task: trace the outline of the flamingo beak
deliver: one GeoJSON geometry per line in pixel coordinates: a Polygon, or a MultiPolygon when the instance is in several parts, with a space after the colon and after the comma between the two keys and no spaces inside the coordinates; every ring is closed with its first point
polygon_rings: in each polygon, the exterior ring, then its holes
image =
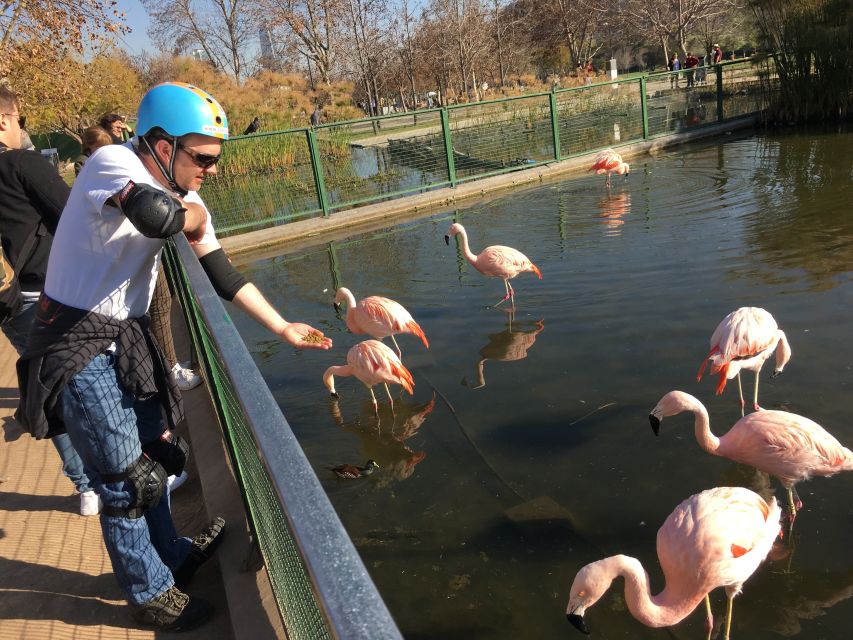
{"type": "Polygon", "coordinates": [[[778,370],[774,370],[770,377],[772,379],[778,377],[782,372],[783,371],[776,369],[778,370]]]}
{"type": "Polygon", "coordinates": [[[330,394],[332,398],[337,399],[339,399],[339,395],[336,391],[332,391],[330,394]]]}
{"type": "Polygon", "coordinates": [[[573,626],[584,634],[589,635],[590,632],[582,616],[577,614],[570,614],[566,614],[567,619],[573,626]]]}
{"type": "Polygon", "coordinates": [[[649,418],[651,427],[655,436],[659,436],[660,426],[661,421],[654,415],[650,413],[649,418]]]}
{"type": "Polygon", "coordinates": [[[447,246],[448,245],[449,247],[450,237],[449,235],[445,235],[444,238],[447,246]]]}
{"type": "Polygon", "coordinates": [[[334,301],[333,306],[336,312],[340,312],[341,308],[341,303],[339,302],[335,302],[334,301]]]}

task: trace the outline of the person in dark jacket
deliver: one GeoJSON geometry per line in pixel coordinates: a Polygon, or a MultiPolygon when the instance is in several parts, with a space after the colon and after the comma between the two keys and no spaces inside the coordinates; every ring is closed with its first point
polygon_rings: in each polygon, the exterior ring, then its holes
{"type": "MultiPolygon", "coordinates": [[[[15,269],[22,291],[23,304],[17,314],[2,325],[2,329],[18,353],[23,352],[36,309],[36,301],[43,288],[52,238],[70,190],[52,165],[37,152],[21,149],[22,137],[20,105],[16,94],[6,86],[0,86],[0,234],[3,250],[15,269]]],[[[66,433],[51,439],[61,458],[65,475],[73,482],[81,497],[81,515],[98,515],[99,502],[84,469],[84,465],[66,433]]]]}

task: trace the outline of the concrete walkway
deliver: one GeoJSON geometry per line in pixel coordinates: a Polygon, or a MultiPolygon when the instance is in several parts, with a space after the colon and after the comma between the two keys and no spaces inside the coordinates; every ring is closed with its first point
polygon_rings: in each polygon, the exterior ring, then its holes
{"type": "MultiPolygon", "coordinates": [[[[0,445],[0,636],[3,640],[142,639],[176,636],[143,629],[132,622],[129,609],[119,590],[103,543],[99,518],[79,516],[79,496],[61,471],[60,457],[49,442],[36,440],[22,432],[12,416],[18,401],[15,351],[0,332],[0,418],[3,428],[3,441],[0,445]]],[[[185,395],[187,422],[179,432],[191,441],[195,434],[198,446],[191,445],[192,454],[188,467],[189,479],[173,496],[172,509],[178,532],[190,536],[204,527],[213,513],[226,517],[228,534],[214,559],[200,569],[186,591],[211,601],[215,610],[213,618],[200,628],[177,636],[185,639],[222,639],[250,637],[254,640],[285,637],[264,569],[248,571],[243,568],[250,548],[242,503],[226,458],[205,384],[185,395]]],[[[188,352],[184,331],[174,331],[179,354],[188,352]]]]}

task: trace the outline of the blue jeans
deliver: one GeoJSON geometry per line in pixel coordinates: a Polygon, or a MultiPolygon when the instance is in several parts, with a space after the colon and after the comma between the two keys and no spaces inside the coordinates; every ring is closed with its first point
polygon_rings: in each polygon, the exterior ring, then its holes
{"type": "MultiPolygon", "coordinates": [[[[163,431],[161,407],[157,399],[139,400],[126,391],[118,380],[114,354],[97,355],[91,363],[71,379],[61,393],[63,418],[72,441],[90,473],[91,481],[105,506],[125,508],[136,498],[130,481],[104,483],[100,475],[123,473],[141,454],[141,445],[157,439],[163,431]]],[[[145,511],[144,517],[134,519],[101,514],[100,519],[104,540],[118,582],[132,604],[141,604],[164,592],[175,583],[170,569],[176,569],[186,558],[191,546],[191,540],[177,536],[169,507],[168,491],[164,491],[159,503],[145,511]]]]}
{"type": "MultiPolygon", "coordinates": [[[[63,464],[63,472],[75,486],[78,492],[83,493],[91,490],[92,486],[85,471],[83,462],[75,450],[67,433],[58,435],[50,439],[58,452],[63,464]]],[[[24,351],[31,325],[35,316],[36,308],[35,299],[30,299],[25,301],[19,313],[6,324],[2,325],[2,329],[19,355],[24,351]]]]}

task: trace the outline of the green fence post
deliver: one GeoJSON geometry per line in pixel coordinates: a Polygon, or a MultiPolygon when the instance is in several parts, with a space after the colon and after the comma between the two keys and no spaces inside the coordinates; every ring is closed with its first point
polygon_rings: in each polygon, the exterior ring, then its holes
{"type": "Polygon", "coordinates": [[[723,67],[717,64],[716,68],[717,74],[716,74],[717,106],[717,118],[718,122],[722,122],[724,118],[723,103],[723,67]]]}
{"type": "Polygon", "coordinates": [[[314,179],[317,192],[319,206],[325,216],[329,216],[329,207],[328,196],[326,190],[325,183],[315,130],[309,127],[306,132],[314,179]]]}
{"type": "Polygon", "coordinates": [[[448,112],[446,108],[442,108],[440,112],[441,124],[444,144],[445,148],[448,173],[448,178],[452,186],[455,187],[457,183],[457,179],[455,167],[455,160],[452,145],[451,132],[449,122],[448,112]]]}
{"type": "Polygon", "coordinates": [[[561,161],[561,149],[557,103],[555,90],[552,88],[549,97],[551,114],[552,128],[552,133],[554,148],[554,157],[556,161],[561,161]]]}
{"type": "Polygon", "coordinates": [[[641,105],[642,125],[642,130],[643,140],[648,139],[649,135],[649,121],[648,116],[647,93],[647,84],[646,77],[644,76],[640,78],[641,105]]]}

